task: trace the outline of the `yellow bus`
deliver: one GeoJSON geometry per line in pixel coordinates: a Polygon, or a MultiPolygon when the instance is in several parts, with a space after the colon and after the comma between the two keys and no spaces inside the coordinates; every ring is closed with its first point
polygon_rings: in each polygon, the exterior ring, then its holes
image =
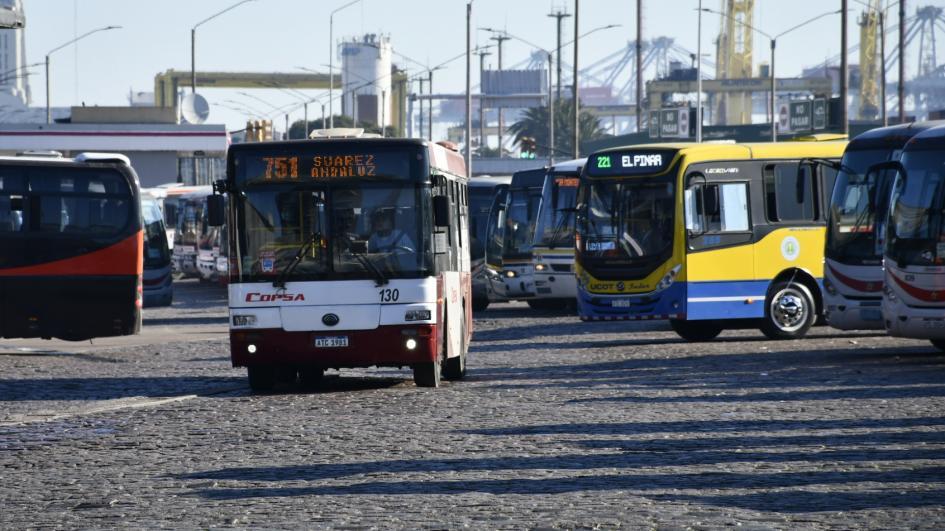
{"type": "Polygon", "coordinates": [[[836,172],[824,161],[838,161],[847,142],[813,138],[805,142],[741,144],[659,144],[612,148],[591,154],[583,170],[577,198],[576,263],[578,313],[583,320],[669,320],[674,330],[686,340],[703,341],[714,338],[725,328],[759,327],[768,337],[782,339],[802,337],[821,314],[825,219],[836,172]]]}

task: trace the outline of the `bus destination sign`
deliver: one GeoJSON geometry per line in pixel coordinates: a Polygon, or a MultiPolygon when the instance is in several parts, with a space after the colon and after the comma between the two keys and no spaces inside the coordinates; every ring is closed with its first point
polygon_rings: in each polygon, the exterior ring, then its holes
{"type": "Polygon", "coordinates": [[[611,152],[593,155],[587,167],[589,176],[616,176],[649,175],[658,174],[664,172],[672,162],[674,151],[670,150],[652,150],[646,151],[611,152]]]}
{"type": "Polygon", "coordinates": [[[247,153],[238,158],[237,164],[244,183],[265,184],[291,181],[345,179],[365,179],[380,178],[409,179],[411,174],[411,158],[415,158],[415,153],[389,151],[379,152],[356,152],[332,154],[323,153],[247,153]]]}

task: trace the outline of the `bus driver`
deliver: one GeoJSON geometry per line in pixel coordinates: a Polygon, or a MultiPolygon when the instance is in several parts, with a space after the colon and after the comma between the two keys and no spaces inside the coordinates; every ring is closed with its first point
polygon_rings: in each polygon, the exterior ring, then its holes
{"type": "Polygon", "coordinates": [[[382,207],[375,210],[372,214],[372,233],[368,241],[368,253],[385,252],[389,253],[398,251],[415,253],[415,245],[408,235],[401,229],[394,228],[395,212],[393,208],[382,207]]]}

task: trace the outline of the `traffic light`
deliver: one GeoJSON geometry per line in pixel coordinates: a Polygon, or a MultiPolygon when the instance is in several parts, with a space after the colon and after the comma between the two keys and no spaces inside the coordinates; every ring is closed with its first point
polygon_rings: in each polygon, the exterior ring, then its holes
{"type": "Polygon", "coordinates": [[[522,137],[519,141],[521,154],[520,155],[521,158],[530,159],[536,158],[536,152],[537,148],[536,141],[533,137],[522,137]]]}

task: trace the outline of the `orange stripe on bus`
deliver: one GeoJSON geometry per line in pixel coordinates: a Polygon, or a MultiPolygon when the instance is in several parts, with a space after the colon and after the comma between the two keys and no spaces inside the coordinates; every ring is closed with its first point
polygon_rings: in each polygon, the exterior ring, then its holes
{"type": "Polygon", "coordinates": [[[32,266],[0,269],[0,277],[27,276],[98,276],[121,275],[141,275],[143,271],[143,231],[138,231],[136,234],[106,248],[78,256],[32,266]]]}

